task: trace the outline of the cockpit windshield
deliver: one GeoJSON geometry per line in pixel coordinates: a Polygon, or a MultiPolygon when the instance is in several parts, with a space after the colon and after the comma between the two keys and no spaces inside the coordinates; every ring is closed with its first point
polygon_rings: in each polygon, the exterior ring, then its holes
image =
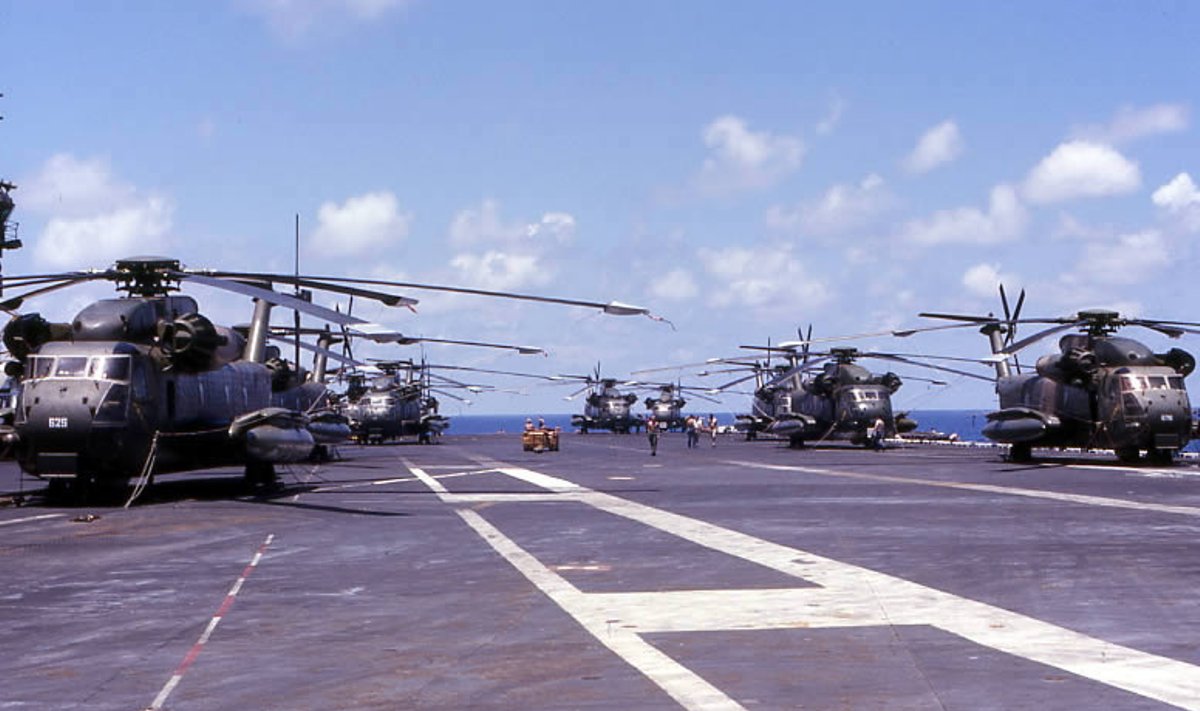
{"type": "Polygon", "coordinates": [[[1175,376],[1153,375],[1149,376],[1127,375],[1121,375],[1121,388],[1122,392],[1148,390],[1184,390],[1184,380],[1182,376],[1175,376]]]}
{"type": "Polygon", "coordinates": [[[47,378],[83,378],[121,382],[129,382],[132,359],[126,355],[110,355],[106,356],[29,356],[28,379],[32,381],[47,378]]]}

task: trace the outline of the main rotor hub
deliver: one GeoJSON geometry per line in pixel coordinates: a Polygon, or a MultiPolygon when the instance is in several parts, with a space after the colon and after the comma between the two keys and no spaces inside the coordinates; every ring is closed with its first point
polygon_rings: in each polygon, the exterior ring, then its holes
{"type": "Polygon", "coordinates": [[[1078,312],[1077,316],[1079,320],[1084,322],[1083,326],[1088,335],[1094,337],[1103,337],[1116,332],[1125,323],[1118,312],[1104,309],[1091,309],[1078,312]]]}
{"type": "Polygon", "coordinates": [[[122,259],[115,262],[112,278],[117,284],[117,290],[126,292],[131,296],[146,297],[167,295],[170,291],[179,291],[180,280],[174,273],[179,272],[182,266],[179,260],[164,257],[142,256],[122,259]]]}
{"type": "Polygon", "coordinates": [[[830,354],[836,359],[838,363],[844,364],[851,363],[856,359],[859,353],[856,348],[842,347],[840,348],[834,348],[830,349],[830,354]]]}

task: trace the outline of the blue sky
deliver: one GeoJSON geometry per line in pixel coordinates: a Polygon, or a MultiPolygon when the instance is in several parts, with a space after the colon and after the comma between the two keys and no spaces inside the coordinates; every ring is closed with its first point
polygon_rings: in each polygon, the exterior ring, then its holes
{"type": "MultiPolygon", "coordinates": [[[[920,310],[983,312],[997,309],[996,284],[1028,289],[1027,316],[1054,316],[1101,305],[1148,317],[1193,320],[1194,240],[1200,230],[1194,66],[1200,7],[1190,2],[941,3],[467,2],[420,0],[211,0],[207,2],[0,2],[0,36],[6,63],[0,78],[0,176],[15,181],[24,250],[6,255],[5,274],[102,266],[128,253],[167,253],[194,267],[291,269],[293,214],[300,214],[304,271],[425,281],[643,304],[675,322],[676,331],[642,318],[603,317],[585,310],[411,294],[423,300],[417,314],[375,306],[355,311],[412,334],[539,345],[552,353],[545,359],[429,346],[430,360],[550,373],[590,371],[599,360],[606,375],[736,353],[738,344],[791,338],[802,324],[825,336],[914,325],[920,310]]],[[[988,408],[995,402],[987,384],[959,383],[937,390],[911,381],[896,398],[902,407],[988,408]]],[[[562,387],[480,396],[470,412],[572,411],[562,387]]],[[[866,348],[983,355],[985,339],[968,331],[861,343],[866,348]]],[[[206,311],[223,320],[245,321],[250,309],[235,298],[197,291],[206,311]]],[[[46,298],[36,308],[63,321],[104,288],[46,298]]],[[[1148,343],[1165,351],[1163,337],[1147,332],[1148,343]]],[[[391,348],[375,355],[421,355],[391,348]]]]}

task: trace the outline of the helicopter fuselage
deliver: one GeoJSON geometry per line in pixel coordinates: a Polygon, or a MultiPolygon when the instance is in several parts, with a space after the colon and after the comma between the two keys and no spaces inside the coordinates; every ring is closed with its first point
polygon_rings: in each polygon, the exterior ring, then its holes
{"type": "Polygon", "coordinates": [[[997,384],[1001,410],[990,414],[982,433],[994,441],[1042,447],[1075,447],[1112,449],[1120,453],[1140,450],[1166,452],[1179,451],[1190,439],[1192,428],[1191,408],[1182,375],[1167,366],[1098,367],[1086,382],[1071,382],[1040,374],[1026,374],[1001,378],[997,384]]]}
{"type": "Polygon", "coordinates": [[[891,373],[876,377],[866,369],[853,363],[832,363],[827,365],[823,373],[811,378],[798,374],[759,388],[756,392],[751,418],[743,418],[744,426],[757,426],[761,429],[788,438],[797,446],[808,440],[848,440],[857,444],[868,444],[868,431],[878,420],[883,422],[886,437],[914,429],[917,423],[894,416],[890,396],[900,385],[900,379],[891,373]]]}
{"type": "Polygon", "coordinates": [[[584,432],[594,429],[610,430],[619,433],[627,433],[642,426],[645,422],[631,411],[638,398],[634,393],[624,394],[611,387],[603,387],[588,395],[586,400],[583,415],[572,415],[572,425],[584,432]]]}
{"type": "Polygon", "coordinates": [[[15,454],[22,469],[46,479],[124,482],[144,471],[162,473],[237,464],[298,462],[311,454],[316,443],[304,415],[325,393],[324,384],[300,382],[299,374],[277,359],[268,364],[242,358],[245,341],[233,330],[216,326],[197,313],[194,300],[184,295],[103,299],[83,309],[70,324],[49,324],[36,315],[16,318],[4,329],[4,342],[21,361],[22,389],[14,411],[15,454]]]}
{"type": "Polygon", "coordinates": [[[352,438],[361,443],[375,443],[407,436],[415,436],[422,442],[426,442],[442,433],[450,424],[448,418],[438,414],[438,401],[434,398],[423,395],[419,386],[415,385],[408,387],[399,386],[369,391],[345,407],[344,412],[350,420],[352,438]]]}
{"type": "Polygon", "coordinates": [[[238,416],[272,408],[302,411],[320,395],[317,387],[306,387],[272,395],[270,370],[261,363],[237,361],[195,373],[163,371],[145,346],[124,342],[50,342],[29,358],[21,395],[15,414],[18,461],[24,470],[38,477],[124,480],[136,475],[144,467],[156,434],[154,471],[161,473],[239,464],[252,460],[299,461],[312,453],[313,441],[288,430],[250,429],[247,438],[231,442],[230,427],[238,416]]]}

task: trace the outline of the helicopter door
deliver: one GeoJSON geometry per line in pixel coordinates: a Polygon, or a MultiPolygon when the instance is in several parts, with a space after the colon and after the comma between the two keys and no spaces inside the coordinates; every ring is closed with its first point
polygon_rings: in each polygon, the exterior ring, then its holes
{"type": "Polygon", "coordinates": [[[174,422],[176,415],[176,384],[174,380],[168,380],[166,383],[166,398],[167,416],[168,422],[174,422]]]}

